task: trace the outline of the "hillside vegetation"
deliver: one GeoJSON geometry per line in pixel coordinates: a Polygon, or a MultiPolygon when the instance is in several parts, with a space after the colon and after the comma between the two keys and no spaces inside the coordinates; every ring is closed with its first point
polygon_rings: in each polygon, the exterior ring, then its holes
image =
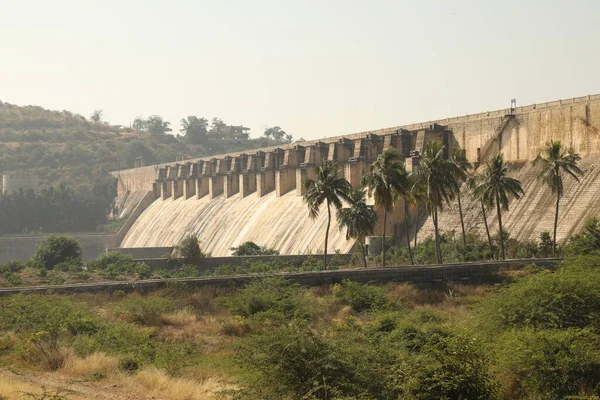
{"type": "Polygon", "coordinates": [[[146,165],[175,161],[177,157],[190,158],[261,147],[269,144],[269,138],[255,139],[223,140],[211,139],[207,135],[201,140],[189,140],[184,132],[179,136],[168,134],[170,123],[157,116],[152,116],[145,120],[136,119],[138,130],[100,121],[95,122],[81,115],[66,111],[52,111],[36,106],[21,106],[0,102],[0,174],[17,172],[38,174],[43,185],[54,185],[63,184],[72,187],[76,192],[91,191],[95,184],[102,183],[110,179],[109,171],[133,167],[135,158],[142,157],[146,165]],[[159,120],[162,130],[148,127],[148,122],[159,120]]]}

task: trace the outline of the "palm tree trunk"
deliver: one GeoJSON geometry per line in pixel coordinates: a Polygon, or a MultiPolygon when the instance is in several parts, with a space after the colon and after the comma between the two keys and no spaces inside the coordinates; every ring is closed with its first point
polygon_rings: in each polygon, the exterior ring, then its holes
{"type": "Polygon", "coordinates": [[[493,259],[494,257],[494,252],[493,245],[487,221],[487,217],[484,204],[482,199],[481,204],[482,212],[484,224],[486,231],[486,233],[491,253],[493,259]]]}
{"type": "Polygon", "coordinates": [[[465,230],[464,221],[463,215],[461,202],[460,189],[459,190],[457,194],[458,203],[460,219],[461,223],[462,233],[463,240],[463,244],[465,247],[467,243],[466,240],[466,234],[465,230]]]}
{"type": "Polygon", "coordinates": [[[416,249],[417,245],[418,227],[419,222],[420,218],[420,209],[421,208],[417,207],[417,212],[415,226],[415,231],[414,244],[415,245],[412,247],[416,249]]]}
{"type": "Polygon", "coordinates": [[[435,237],[435,241],[436,255],[438,264],[442,264],[442,258],[441,251],[439,234],[438,225],[438,216],[437,207],[435,207],[434,210],[433,214],[433,218],[435,237]]]}
{"type": "Polygon", "coordinates": [[[409,216],[408,209],[408,202],[406,198],[404,198],[405,219],[405,232],[409,258],[411,265],[414,265],[413,255],[412,253],[409,234],[408,223],[409,216]]]}
{"type": "Polygon", "coordinates": [[[365,250],[363,242],[363,238],[359,237],[358,239],[360,244],[363,260],[364,264],[364,268],[367,268],[367,262],[365,250]]]}
{"type": "Polygon", "coordinates": [[[327,258],[328,238],[330,228],[331,218],[331,213],[329,200],[327,199],[328,220],[326,231],[325,241],[324,254],[324,268],[327,269],[327,258]]]}
{"type": "Polygon", "coordinates": [[[504,243],[503,232],[502,222],[501,215],[501,210],[499,198],[499,195],[496,195],[496,202],[498,218],[499,228],[499,238],[501,249],[502,260],[506,259],[504,243]]]}
{"type": "Polygon", "coordinates": [[[560,193],[561,192],[557,191],[557,195],[556,206],[554,224],[554,231],[553,244],[552,253],[553,257],[556,257],[557,230],[558,220],[559,207],[560,197],[560,193]]]}
{"type": "Polygon", "coordinates": [[[382,243],[382,267],[385,267],[385,241],[386,233],[387,213],[387,208],[385,204],[384,205],[383,213],[384,212],[383,224],[382,243]]]}

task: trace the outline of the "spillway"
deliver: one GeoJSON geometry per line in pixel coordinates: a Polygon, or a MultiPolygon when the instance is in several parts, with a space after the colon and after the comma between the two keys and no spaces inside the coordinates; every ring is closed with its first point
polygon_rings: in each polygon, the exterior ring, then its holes
{"type": "MultiPolygon", "coordinates": [[[[325,205],[315,220],[309,219],[307,207],[302,198],[292,191],[278,198],[274,191],[260,198],[255,192],[246,197],[235,196],[225,199],[222,195],[211,200],[207,195],[201,198],[158,199],[149,206],[137,220],[124,238],[121,247],[158,247],[175,245],[187,234],[194,233],[198,234],[202,249],[214,256],[226,256],[231,254],[231,248],[248,241],[252,241],[262,246],[278,249],[281,254],[314,254],[323,252],[327,214],[325,205]]],[[[346,253],[350,251],[355,242],[345,240],[345,230],[341,232],[333,211],[328,250],[331,254],[336,250],[346,253]]]]}
{"type": "MultiPolygon", "coordinates": [[[[502,213],[503,229],[510,233],[510,237],[522,240],[538,240],[541,232],[546,231],[552,233],[553,229],[556,197],[545,184],[538,179],[539,169],[532,166],[529,161],[511,162],[510,176],[520,180],[525,193],[519,200],[512,200],[509,205],[509,210],[502,213]]],[[[579,166],[584,173],[579,183],[569,176],[563,176],[565,190],[560,202],[557,239],[563,241],[581,230],[589,217],[600,217],[600,155],[594,154],[583,158],[579,166]]],[[[464,192],[462,202],[466,230],[484,237],[485,229],[479,203],[464,192]]],[[[440,214],[440,229],[444,232],[455,231],[456,237],[460,237],[460,219],[457,205],[455,201],[440,214]]],[[[495,208],[488,212],[488,223],[492,234],[498,233],[498,222],[495,208]]],[[[433,224],[429,218],[419,232],[421,238],[433,234],[433,224]]]]}

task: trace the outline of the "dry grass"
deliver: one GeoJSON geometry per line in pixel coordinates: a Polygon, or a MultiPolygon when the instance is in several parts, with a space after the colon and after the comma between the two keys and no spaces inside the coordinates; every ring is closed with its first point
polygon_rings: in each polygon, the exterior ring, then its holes
{"type": "Polygon", "coordinates": [[[162,339],[166,341],[187,340],[195,340],[199,338],[204,338],[217,337],[221,332],[221,325],[216,317],[208,315],[199,316],[186,314],[190,311],[187,311],[180,314],[178,313],[162,315],[161,318],[165,324],[160,329],[159,334],[162,339]]]}
{"type": "Polygon", "coordinates": [[[34,385],[26,382],[21,381],[14,377],[0,376],[0,398],[9,400],[16,399],[23,399],[27,397],[23,393],[30,393],[38,395],[43,393],[43,389],[39,386],[34,385]]]}
{"type": "Polygon", "coordinates": [[[170,376],[163,371],[156,369],[148,369],[139,372],[135,377],[135,381],[147,391],[155,396],[159,396],[173,400],[204,400],[217,399],[221,391],[234,389],[234,387],[225,384],[213,378],[210,378],[203,381],[198,381],[182,378],[175,378],[170,376]]]}
{"type": "Polygon", "coordinates": [[[183,326],[190,325],[196,322],[198,316],[189,308],[187,307],[172,313],[160,315],[160,322],[165,325],[179,326],[183,326]]]}
{"type": "Polygon", "coordinates": [[[398,301],[409,307],[414,307],[429,304],[438,304],[444,301],[445,296],[443,291],[431,289],[422,289],[410,284],[404,283],[398,284],[388,284],[388,290],[392,300],[398,301]]]}
{"type": "Polygon", "coordinates": [[[103,353],[96,353],[84,358],[79,358],[72,355],[66,359],[64,365],[60,370],[61,373],[74,377],[84,378],[88,377],[94,373],[102,373],[107,375],[113,375],[119,372],[118,363],[118,358],[107,355],[103,353]]]}

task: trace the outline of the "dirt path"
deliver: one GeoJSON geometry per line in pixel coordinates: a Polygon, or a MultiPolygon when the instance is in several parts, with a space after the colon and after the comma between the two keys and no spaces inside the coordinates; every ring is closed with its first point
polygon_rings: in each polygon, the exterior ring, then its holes
{"type": "Polygon", "coordinates": [[[120,382],[87,382],[73,379],[55,374],[33,374],[26,372],[15,372],[5,369],[0,369],[0,395],[7,399],[25,399],[29,398],[26,393],[40,394],[43,393],[42,386],[49,392],[54,394],[59,390],[71,400],[81,400],[85,399],[96,400],[114,400],[121,399],[128,400],[157,399],[157,397],[140,394],[132,393],[131,387],[120,382]]]}

